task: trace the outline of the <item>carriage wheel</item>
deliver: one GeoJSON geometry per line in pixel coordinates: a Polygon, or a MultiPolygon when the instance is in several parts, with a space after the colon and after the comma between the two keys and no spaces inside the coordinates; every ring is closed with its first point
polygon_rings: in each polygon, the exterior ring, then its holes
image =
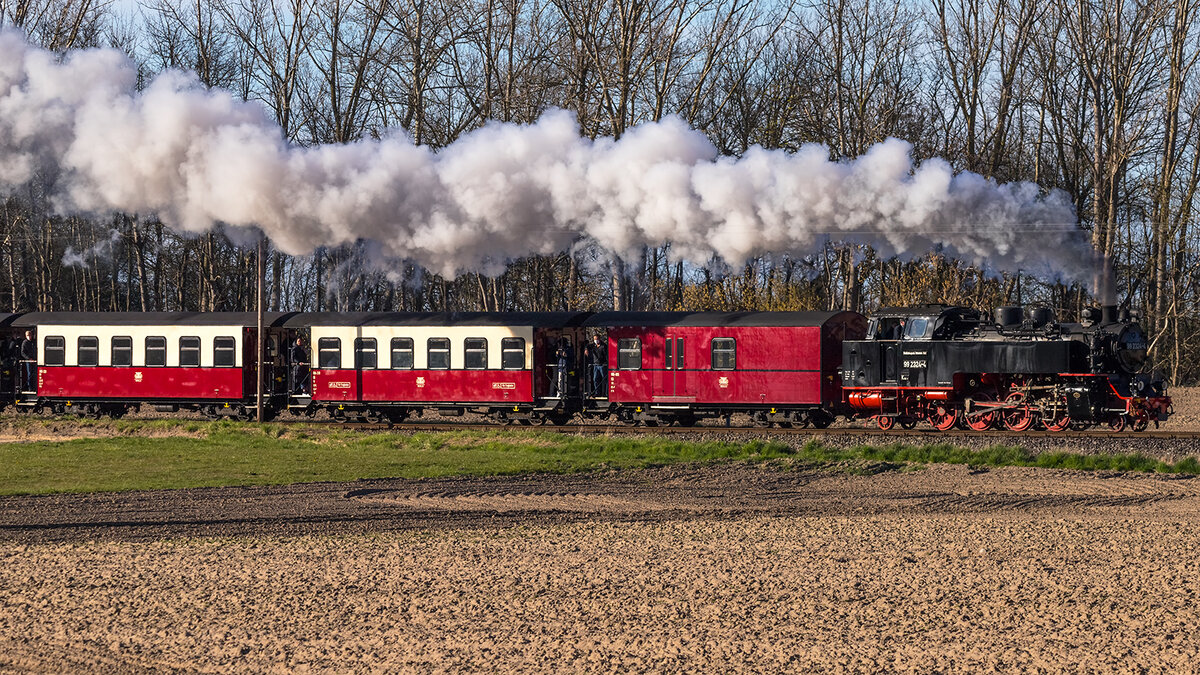
{"type": "MultiPolygon", "coordinates": [[[[965,421],[968,428],[975,431],[986,431],[994,426],[998,417],[997,410],[993,407],[983,407],[977,411],[965,416],[965,421]]],[[[995,397],[986,393],[982,393],[974,397],[975,402],[992,403],[995,401],[995,397]]]]}
{"type": "Polygon", "coordinates": [[[1110,431],[1116,432],[1120,432],[1124,430],[1128,421],[1124,414],[1114,413],[1108,419],[1108,426],[1110,431]]]}
{"type": "Polygon", "coordinates": [[[1012,407],[1003,412],[1002,419],[1005,427],[1012,431],[1020,432],[1028,430],[1033,424],[1035,420],[1034,414],[1027,405],[1025,394],[1021,392],[1012,392],[1005,398],[1005,404],[1012,407]]]}
{"type": "Polygon", "coordinates": [[[928,418],[933,428],[939,431],[947,431],[955,427],[958,421],[958,410],[947,405],[939,405],[932,410],[928,418]]]}
{"type": "Polygon", "coordinates": [[[893,416],[880,415],[876,417],[876,422],[879,428],[880,429],[886,431],[891,430],[895,424],[895,417],[893,416]]]}

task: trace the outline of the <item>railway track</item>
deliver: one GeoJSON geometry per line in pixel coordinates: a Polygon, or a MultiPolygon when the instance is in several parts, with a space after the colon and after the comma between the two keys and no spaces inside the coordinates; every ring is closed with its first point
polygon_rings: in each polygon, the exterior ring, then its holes
{"type": "Polygon", "coordinates": [[[1056,432],[1042,430],[1018,432],[1003,430],[978,431],[958,429],[940,431],[926,428],[881,430],[874,427],[832,427],[823,429],[740,426],[663,426],[655,427],[597,424],[569,424],[560,426],[550,425],[533,427],[461,422],[434,422],[404,423],[390,427],[385,424],[355,423],[341,423],[330,420],[277,420],[277,423],[325,424],[364,430],[423,431],[493,431],[507,429],[535,429],[568,434],[601,435],[643,434],[665,434],[698,435],[711,434],[755,436],[858,436],[911,438],[918,437],[924,442],[932,443],[958,438],[985,438],[999,441],[1018,441],[1022,439],[1091,439],[1135,441],[1139,439],[1176,440],[1200,440],[1200,432],[1190,431],[1153,430],[1113,432],[1105,429],[1071,430],[1056,432]]]}

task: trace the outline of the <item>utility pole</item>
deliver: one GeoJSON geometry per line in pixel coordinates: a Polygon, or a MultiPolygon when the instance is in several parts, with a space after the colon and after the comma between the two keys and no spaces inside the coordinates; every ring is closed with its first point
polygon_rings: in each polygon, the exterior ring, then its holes
{"type": "Polygon", "coordinates": [[[257,337],[256,357],[257,361],[256,370],[256,410],[257,422],[262,423],[264,419],[263,393],[263,369],[265,353],[264,314],[264,284],[265,234],[259,238],[257,253],[257,337]]]}

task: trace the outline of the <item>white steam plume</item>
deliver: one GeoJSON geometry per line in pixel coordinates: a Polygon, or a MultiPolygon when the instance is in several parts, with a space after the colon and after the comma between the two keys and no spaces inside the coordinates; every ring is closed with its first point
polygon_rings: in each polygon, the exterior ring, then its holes
{"type": "Polygon", "coordinates": [[[61,259],[61,264],[65,267],[78,267],[86,269],[90,266],[88,261],[98,258],[110,258],[114,248],[120,240],[121,232],[116,229],[110,229],[108,238],[99,241],[89,248],[79,252],[72,246],[67,246],[61,259]]]}
{"type": "Polygon", "coordinates": [[[157,213],[169,226],[193,233],[221,224],[261,228],[279,249],[292,254],[363,240],[377,242],[385,255],[408,259],[448,276],[466,271],[499,272],[506,261],[531,254],[554,253],[588,238],[619,256],[635,256],[643,246],[671,243],[674,254],[703,265],[717,256],[733,266],[764,253],[809,253],[827,239],[871,244],[884,255],[918,256],[936,248],[993,270],[1017,270],[1076,279],[1086,277],[1090,255],[1067,197],[1058,191],[1043,197],[1031,183],[998,185],[972,173],[954,174],[946,162],[932,159],[914,167],[909,144],[888,139],[853,161],[831,162],[825,147],[810,144],[794,154],[754,148],[739,158],[721,157],[706,137],[675,118],[634,128],[618,141],[581,139],[573,115],[554,109],[530,126],[491,124],[436,152],[415,145],[404,134],[347,144],[305,148],[289,145],[261,106],[205,89],[191,75],[167,71],[136,93],[134,64],[117,50],[74,52],[63,61],[10,31],[0,33],[0,192],[18,186],[40,170],[57,177],[55,208],[64,211],[157,213]]]}

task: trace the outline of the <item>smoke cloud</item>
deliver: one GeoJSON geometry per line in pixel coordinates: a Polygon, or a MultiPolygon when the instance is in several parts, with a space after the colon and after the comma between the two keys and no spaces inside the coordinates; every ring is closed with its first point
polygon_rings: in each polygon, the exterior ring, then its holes
{"type": "Polygon", "coordinates": [[[100,258],[109,258],[120,239],[121,234],[119,230],[110,229],[108,239],[99,240],[96,244],[82,251],[78,251],[72,246],[67,246],[61,260],[61,264],[65,267],[78,267],[86,269],[89,265],[89,260],[100,258]]]}
{"type": "Polygon", "coordinates": [[[573,114],[551,109],[532,125],[489,124],[437,152],[414,144],[401,131],[384,139],[315,147],[290,146],[262,107],[204,87],[188,74],[167,71],[137,92],[135,64],[116,50],[91,50],[60,57],[28,44],[18,32],[0,32],[0,192],[10,190],[38,174],[56,176],[54,206],[62,212],[155,212],[169,227],[198,233],[218,225],[260,229],[279,249],[292,255],[358,241],[374,242],[384,255],[408,259],[447,276],[469,271],[498,273],[511,258],[558,252],[587,240],[623,258],[636,256],[644,246],[670,243],[673,254],[701,265],[717,258],[733,266],[764,253],[808,254],[828,239],[872,245],[886,256],[915,257],[936,249],[993,270],[1018,270],[1071,279],[1086,279],[1091,254],[1067,196],[1026,183],[997,184],[973,173],[955,173],[945,161],[934,159],[915,164],[908,143],[890,138],[854,160],[830,162],[826,147],[811,144],[794,153],[753,148],[739,158],[723,157],[706,137],[676,118],[638,126],[618,140],[581,138],[573,114]]]}

